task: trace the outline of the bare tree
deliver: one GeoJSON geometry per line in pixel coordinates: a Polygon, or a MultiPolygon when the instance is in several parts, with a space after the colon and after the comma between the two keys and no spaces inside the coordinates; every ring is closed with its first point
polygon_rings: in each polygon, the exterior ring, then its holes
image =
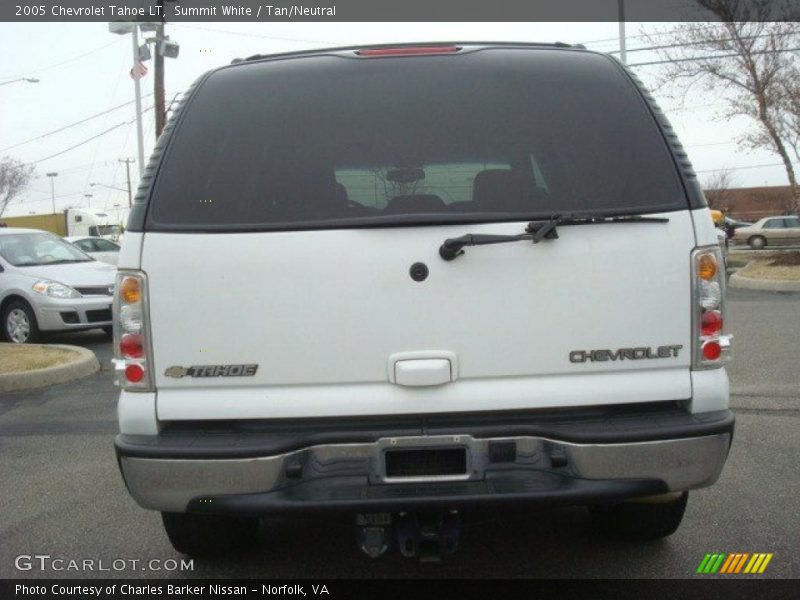
{"type": "Polygon", "coordinates": [[[800,68],[794,64],[789,76],[782,80],[781,87],[782,93],[780,98],[779,123],[781,134],[793,151],[796,159],[800,162],[800,68]]]}
{"type": "Polygon", "coordinates": [[[749,117],[755,126],[738,138],[738,142],[755,149],[769,149],[780,157],[786,172],[795,208],[800,210],[800,190],[790,154],[794,146],[788,125],[791,121],[787,117],[788,89],[800,90],[800,72],[797,67],[796,49],[800,46],[800,22],[770,20],[794,10],[789,3],[761,0],[696,0],[699,4],[716,15],[720,22],[685,23],[679,31],[657,34],[661,48],[657,50],[663,59],[669,61],[662,76],[661,85],[677,85],[685,92],[697,84],[723,98],[725,105],[724,118],[749,117]]]}
{"type": "Polygon", "coordinates": [[[4,213],[7,207],[14,198],[27,187],[34,172],[34,167],[23,163],[8,157],[0,158],[0,217],[4,213]]]}
{"type": "Polygon", "coordinates": [[[734,187],[735,179],[733,172],[727,168],[713,172],[707,176],[703,182],[703,189],[710,208],[727,212],[729,209],[733,196],[730,189],[734,187]]]}

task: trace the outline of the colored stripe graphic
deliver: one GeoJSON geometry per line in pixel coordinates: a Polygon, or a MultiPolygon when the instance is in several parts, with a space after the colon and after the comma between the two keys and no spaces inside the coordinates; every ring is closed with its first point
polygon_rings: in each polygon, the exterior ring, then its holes
{"type": "Polygon", "coordinates": [[[722,564],[724,559],[725,559],[726,555],[725,553],[720,553],[716,561],[712,567],[710,571],[710,573],[717,573],[722,564]]]}
{"type": "Polygon", "coordinates": [[[737,574],[741,573],[748,574],[760,574],[765,572],[767,566],[773,557],[773,553],[732,553],[728,554],[724,553],[707,553],[697,568],[696,573],[701,574],[737,574]]]}
{"type": "Polygon", "coordinates": [[[763,573],[765,570],[767,565],[771,560],[773,556],[773,553],[768,553],[765,558],[761,565],[759,571],[758,569],[758,573],[763,573]]]}
{"type": "Polygon", "coordinates": [[[751,573],[754,566],[759,560],[762,555],[758,553],[754,553],[744,570],[744,573],[747,574],[751,573]]]}
{"type": "Polygon", "coordinates": [[[711,557],[711,556],[712,555],[707,553],[701,562],[696,571],[696,573],[703,573],[705,568],[711,557]]]}
{"type": "Polygon", "coordinates": [[[736,567],[735,573],[739,573],[743,567],[745,563],[745,562],[749,556],[749,553],[743,553],[736,567]]]}
{"type": "Polygon", "coordinates": [[[737,556],[737,554],[729,554],[726,560],[720,570],[720,573],[729,573],[731,565],[735,562],[734,560],[737,556]]]}

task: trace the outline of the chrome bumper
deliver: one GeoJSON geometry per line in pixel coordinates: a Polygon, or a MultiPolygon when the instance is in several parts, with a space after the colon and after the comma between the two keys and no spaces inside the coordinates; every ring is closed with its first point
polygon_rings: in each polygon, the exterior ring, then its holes
{"type": "MultiPolygon", "coordinates": [[[[387,491],[394,487],[411,486],[416,500],[424,502],[426,489],[435,490],[440,502],[443,484],[450,482],[452,491],[461,483],[458,499],[462,500],[478,485],[488,486],[494,500],[512,499],[520,487],[505,491],[490,483],[505,474],[517,473],[530,478],[524,485],[526,498],[536,496],[535,486],[540,486],[549,500],[557,499],[565,481],[620,483],[619,495],[643,488],[623,487],[622,483],[640,481],[655,484],[660,493],[705,487],[717,481],[726,460],[731,440],[730,432],[694,437],[625,443],[571,443],[540,437],[475,438],[469,435],[389,437],[368,443],[318,445],[272,456],[245,458],[203,458],[181,459],[119,456],[120,467],[130,493],[143,508],[182,513],[189,507],[219,499],[278,493],[311,483],[315,485],[340,478],[358,482],[361,490],[387,491]],[[383,457],[387,449],[461,447],[466,449],[467,467],[463,475],[391,478],[386,476],[383,457]],[[515,443],[514,460],[498,462],[489,455],[492,443],[515,443]]],[[[576,500],[565,491],[564,499],[576,500]]]]}

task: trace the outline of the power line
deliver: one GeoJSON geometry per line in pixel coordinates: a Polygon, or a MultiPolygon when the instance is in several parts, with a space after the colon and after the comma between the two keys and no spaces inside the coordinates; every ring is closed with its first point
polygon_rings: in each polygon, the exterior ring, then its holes
{"type": "MultiPolygon", "coordinates": [[[[691,42],[685,42],[668,44],[642,47],[631,49],[626,49],[627,53],[664,49],[688,46],[693,46],[712,43],[717,43],[734,41],[734,38],[725,38],[721,39],[710,39],[691,42]]],[[[774,33],[761,34],[752,36],[742,36],[741,39],[744,40],[755,39],[774,36],[791,36],[798,35],[798,32],[787,32],[782,34],[774,33]]],[[[620,50],[610,50],[607,54],[618,54],[620,50]]]]}
{"type": "Polygon", "coordinates": [[[707,147],[710,146],[733,145],[738,143],[735,141],[716,142],[704,143],[697,144],[683,145],[684,148],[707,147]]]}
{"type": "MultiPolygon", "coordinates": [[[[75,61],[98,52],[115,44],[118,44],[122,41],[118,39],[107,44],[84,53],[50,65],[33,70],[24,71],[17,74],[21,75],[37,73],[64,65],[75,61]]],[[[10,75],[9,77],[14,77],[14,75],[10,75]]]]}
{"type": "MultiPolygon", "coordinates": [[[[674,33],[684,31],[684,27],[677,27],[677,28],[662,32],[654,32],[650,34],[643,34],[631,36],[626,36],[627,39],[638,39],[653,36],[663,36],[670,35],[674,33]]],[[[617,37],[578,42],[576,43],[587,44],[596,44],[608,42],[619,42],[619,35],[617,37]]]]}
{"type": "MultiPolygon", "coordinates": [[[[737,57],[741,55],[738,53],[729,53],[731,54],[711,55],[696,57],[655,61],[628,64],[627,67],[658,65],[662,64],[686,62],[705,60],[711,60],[732,57],[737,57]]],[[[791,52],[800,50],[800,47],[777,50],[756,51],[749,53],[753,55],[774,54],[787,52],[791,52]]]]}
{"type": "MultiPolygon", "coordinates": [[[[90,116],[75,122],[37,136],[10,146],[0,149],[0,152],[4,152],[11,149],[45,138],[73,127],[84,123],[98,117],[102,116],[131,104],[135,101],[131,100],[102,112],[90,116]]],[[[152,95],[152,93],[145,95],[147,96],[152,95]]]]}
{"type": "Polygon", "coordinates": [[[769,163],[765,164],[753,165],[734,167],[725,167],[713,169],[697,170],[694,172],[699,173],[703,173],[725,171],[750,170],[751,169],[762,168],[780,166],[785,166],[783,162],[779,163],[769,163]]]}
{"type": "MultiPolygon", "coordinates": [[[[33,161],[28,162],[29,165],[39,163],[64,154],[88,143],[112,131],[135,122],[135,119],[120,123],[68,148],[43,158],[33,161]]],[[[153,106],[142,111],[142,113],[152,110],[153,106]]]]}
{"type": "MultiPolygon", "coordinates": [[[[127,70],[128,59],[124,57],[121,66],[118,71],[116,81],[109,97],[109,105],[114,99],[124,72],[127,70]]],[[[92,176],[97,158],[98,149],[98,145],[95,143],[92,159],[92,165],[88,171],[84,185],[85,190],[88,186],[89,182],[92,180],[92,176]]],[[[106,127],[108,120],[108,116],[106,115],[103,120],[102,127],[106,127]]],[[[137,104],[136,110],[141,110],[141,104],[137,104]]],[[[137,93],[138,91],[138,79],[137,81],[137,93]]],[[[140,94],[138,100],[142,99],[140,94]]]]}
{"type": "Polygon", "coordinates": [[[307,39],[289,38],[271,35],[266,35],[220,29],[206,27],[171,23],[172,27],[184,28],[222,33],[224,34],[275,40],[299,43],[318,43],[335,45],[341,43],[327,40],[315,40],[307,39]]]}

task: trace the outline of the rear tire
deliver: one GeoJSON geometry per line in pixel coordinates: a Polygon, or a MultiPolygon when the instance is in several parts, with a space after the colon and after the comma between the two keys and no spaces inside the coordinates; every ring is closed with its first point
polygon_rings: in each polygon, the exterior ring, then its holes
{"type": "Polygon", "coordinates": [[[590,512],[594,524],[603,535],[611,538],[633,540],[650,540],[662,538],[670,535],[677,530],[682,520],[688,500],[688,492],[683,492],[680,497],[672,501],[659,503],[632,502],[590,507],[590,512]]]}
{"type": "Polygon", "coordinates": [[[166,533],[175,550],[181,553],[198,557],[240,552],[253,547],[258,540],[259,518],[241,518],[217,515],[202,515],[186,513],[170,513],[162,512],[162,519],[166,533]]]}
{"type": "Polygon", "coordinates": [[[749,246],[754,250],[759,250],[764,248],[767,244],[766,239],[761,236],[752,236],[748,241],[749,246]]]}
{"type": "Polygon", "coordinates": [[[2,312],[2,338],[7,342],[20,344],[37,342],[39,336],[38,324],[33,310],[27,303],[21,300],[14,300],[8,304],[2,312]]]}

